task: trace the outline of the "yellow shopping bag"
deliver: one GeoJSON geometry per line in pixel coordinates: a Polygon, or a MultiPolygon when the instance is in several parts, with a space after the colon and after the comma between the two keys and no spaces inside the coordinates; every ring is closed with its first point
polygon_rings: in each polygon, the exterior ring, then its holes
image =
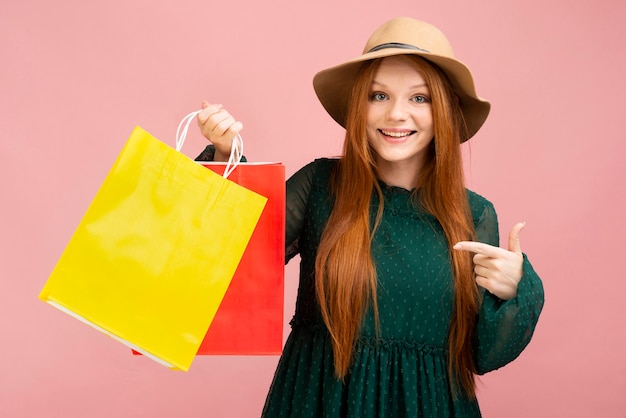
{"type": "Polygon", "coordinates": [[[133,132],[74,233],[40,294],[39,298],[87,323],[138,351],[171,368],[188,370],[227,289],[266,202],[265,198],[209,170],[137,127],[133,132]]]}

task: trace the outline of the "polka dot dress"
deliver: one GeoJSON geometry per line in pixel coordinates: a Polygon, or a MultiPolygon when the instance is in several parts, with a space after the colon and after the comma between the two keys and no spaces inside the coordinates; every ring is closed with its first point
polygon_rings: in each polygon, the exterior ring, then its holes
{"type": "MultiPolygon", "coordinates": [[[[416,210],[411,203],[411,191],[383,185],[385,204],[382,222],[376,234],[372,249],[378,277],[377,298],[379,310],[380,334],[376,336],[373,311],[366,313],[349,375],[342,381],[335,378],[331,344],[316,301],[314,282],[314,265],[317,246],[332,207],[328,189],[329,177],[336,160],[322,159],[309,164],[287,181],[287,225],[286,240],[288,257],[301,254],[301,270],[295,317],[291,320],[292,331],[285,345],[263,412],[263,417],[372,417],[480,417],[480,410],[475,399],[453,396],[447,370],[447,338],[453,303],[453,282],[447,244],[441,227],[433,216],[416,210]]],[[[517,297],[505,302],[485,292],[477,326],[475,342],[476,361],[480,374],[496,369],[515,359],[529,342],[543,305],[543,289],[539,278],[525,257],[524,275],[520,283],[517,297]]],[[[498,246],[497,218],[492,205],[477,194],[467,191],[479,241],[498,246]]],[[[379,203],[375,197],[372,204],[374,214],[379,203]]]]}

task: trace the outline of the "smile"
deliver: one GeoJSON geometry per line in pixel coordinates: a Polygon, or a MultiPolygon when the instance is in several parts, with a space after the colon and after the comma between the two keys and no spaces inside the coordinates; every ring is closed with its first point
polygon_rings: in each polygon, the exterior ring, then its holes
{"type": "Polygon", "coordinates": [[[395,138],[401,138],[409,136],[415,133],[417,131],[404,131],[400,132],[390,131],[379,129],[379,130],[383,135],[395,138]]]}

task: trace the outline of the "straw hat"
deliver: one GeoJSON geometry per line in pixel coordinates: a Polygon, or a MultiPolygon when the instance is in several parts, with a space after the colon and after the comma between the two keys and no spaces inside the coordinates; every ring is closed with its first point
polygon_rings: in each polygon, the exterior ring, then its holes
{"type": "Polygon", "coordinates": [[[472,137],[480,128],[486,119],[490,109],[489,102],[479,97],[476,92],[471,72],[464,64],[455,58],[451,45],[443,33],[436,27],[428,23],[405,17],[399,17],[391,20],[379,27],[368,40],[361,55],[344,63],[321,71],[315,75],[313,82],[315,91],[324,108],[341,126],[345,126],[349,97],[360,67],[364,61],[396,55],[417,55],[437,65],[448,77],[454,91],[459,98],[461,107],[467,125],[469,136],[463,142],[472,137]]]}

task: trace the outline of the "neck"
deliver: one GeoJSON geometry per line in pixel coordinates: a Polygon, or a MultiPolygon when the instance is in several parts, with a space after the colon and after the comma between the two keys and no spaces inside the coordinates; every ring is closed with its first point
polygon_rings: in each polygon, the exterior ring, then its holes
{"type": "Polygon", "coordinates": [[[409,190],[416,188],[417,180],[423,164],[422,162],[410,161],[391,162],[380,159],[377,162],[377,171],[379,177],[386,185],[400,187],[409,190]]]}

